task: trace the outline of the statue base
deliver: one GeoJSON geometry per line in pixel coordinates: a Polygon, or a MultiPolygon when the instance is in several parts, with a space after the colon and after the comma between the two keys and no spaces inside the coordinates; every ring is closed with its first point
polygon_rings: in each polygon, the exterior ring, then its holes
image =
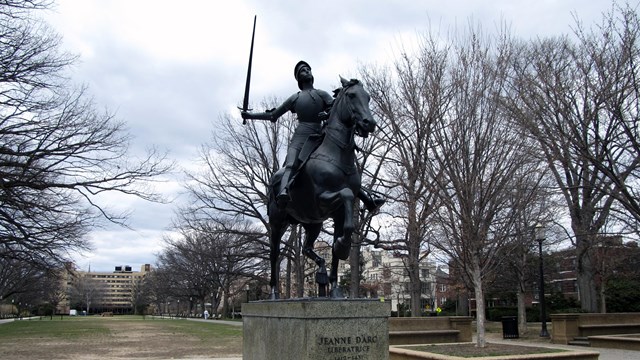
{"type": "Polygon", "coordinates": [[[388,318],[390,314],[390,304],[377,299],[343,299],[337,300],[317,298],[306,298],[302,299],[258,301],[242,304],[243,326],[243,360],[389,360],[388,337],[388,318]]]}

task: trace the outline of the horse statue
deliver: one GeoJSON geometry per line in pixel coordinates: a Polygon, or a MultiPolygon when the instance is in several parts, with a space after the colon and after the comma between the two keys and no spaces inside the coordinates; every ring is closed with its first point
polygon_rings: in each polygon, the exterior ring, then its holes
{"type": "Polygon", "coordinates": [[[305,231],[303,250],[304,255],[312,259],[318,266],[317,282],[322,284],[322,280],[318,280],[319,273],[326,277],[325,260],[314,252],[314,244],[320,233],[324,221],[332,217],[334,225],[334,236],[332,248],[332,259],[328,281],[330,285],[330,294],[332,298],[341,297],[337,282],[337,273],[339,260],[346,260],[349,255],[354,229],[354,203],[361,189],[361,174],[357,171],[354,135],[365,137],[375,130],[376,124],[372,116],[369,106],[370,97],[358,80],[347,80],[341,77],[342,88],[338,90],[325,127],[321,143],[300,166],[290,187],[289,192],[291,199],[284,208],[278,206],[274,189],[278,189],[283,169],[276,172],[270,182],[268,209],[270,232],[271,299],[279,299],[279,259],[281,238],[291,224],[301,224],[305,231]]]}

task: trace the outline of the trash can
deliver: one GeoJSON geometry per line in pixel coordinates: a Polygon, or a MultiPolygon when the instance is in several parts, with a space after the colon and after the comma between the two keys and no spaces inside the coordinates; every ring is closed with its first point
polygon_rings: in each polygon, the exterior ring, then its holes
{"type": "Polygon", "coordinates": [[[504,316],[502,317],[503,339],[510,339],[519,338],[518,323],[516,316],[504,316]]]}

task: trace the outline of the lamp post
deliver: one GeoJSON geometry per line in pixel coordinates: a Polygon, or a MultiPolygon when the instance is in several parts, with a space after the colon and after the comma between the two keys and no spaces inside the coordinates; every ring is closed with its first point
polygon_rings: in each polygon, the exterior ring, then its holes
{"type": "Polygon", "coordinates": [[[541,326],[540,337],[548,337],[550,336],[547,329],[546,318],[546,314],[544,283],[543,261],[542,248],[542,244],[545,239],[545,227],[542,225],[540,225],[535,227],[535,237],[538,243],[539,255],[539,294],[540,308],[541,326]]]}

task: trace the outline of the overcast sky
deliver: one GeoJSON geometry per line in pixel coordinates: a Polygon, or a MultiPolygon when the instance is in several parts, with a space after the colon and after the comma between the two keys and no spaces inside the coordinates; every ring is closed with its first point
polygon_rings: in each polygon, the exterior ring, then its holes
{"type": "MultiPolygon", "coordinates": [[[[107,108],[128,124],[137,152],[152,146],[169,151],[169,156],[183,168],[192,169],[196,167],[199,146],[211,140],[217,119],[228,113],[238,114],[236,107],[242,102],[253,18],[257,14],[257,23],[252,75],[251,102],[255,104],[274,96],[283,98],[298,90],[292,74],[296,61],[303,59],[311,64],[317,88],[331,90],[339,83],[338,76],[355,77],[359,66],[372,63],[383,64],[393,60],[401,47],[412,48],[417,36],[433,29],[443,34],[456,30],[464,30],[470,20],[481,24],[485,31],[493,31],[502,23],[507,24],[514,35],[525,39],[570,33],[577,16],[587,27],[600,21],[603,13],[611,8],[610,0],[446,0],[351,1],[251,0],[216,1],[194,0],[171,1],[157,0],[56,0],[56,8],[43,14],[44,18],[63,38],[63,49],[78,55],[80,61],[71,69],[74,82],[87,85],[99,108],[107,108]]],[[[144,263],[155,263],[155,256],[162,248],[162,237],[171,221],[173,210],[182,200],[179,173],[158,188],[174,203],[161,205],[130,198],[112,198],[114,206],[133,211],[130,223],[136,230],[114,229],[92,232],[91,237],[95,250],[88,254],[74,255],[75,262],[82,270],[111,271],[117,265],[130,265],[137,269],[144,263]]]]}

